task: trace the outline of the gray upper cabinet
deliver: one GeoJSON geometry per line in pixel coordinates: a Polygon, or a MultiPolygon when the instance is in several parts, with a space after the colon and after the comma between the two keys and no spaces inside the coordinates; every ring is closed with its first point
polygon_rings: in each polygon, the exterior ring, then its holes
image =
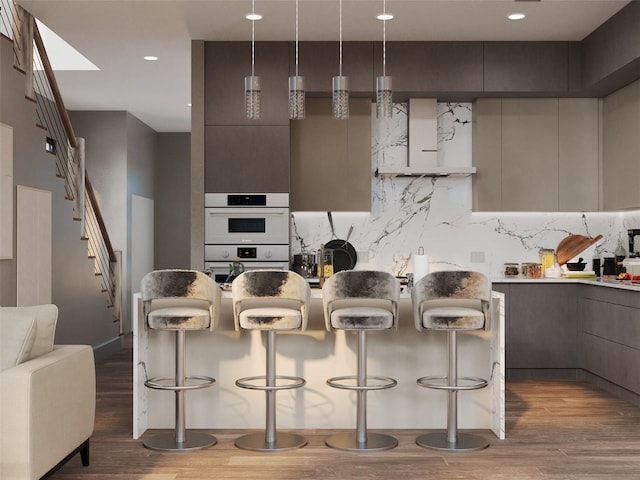
{"type": "Polygon", "coordinates": [[[244,111],[244,77],[251,74],[251,42],[206,42],[205,47],[205,125],[288,125],[288,104],[289,42],[265,42],[255,43],[255,75],[260,76],[262,85],[261,119],[257,120],[247,120],[244,111]]]}
{"type": "Polygon", "coordinates": [[[209,126],[205,127],[205,192],[229,193],[274,192],[289,193],[290,170],[289,159],[289,130],[287,126],[209,126]]]}
{"type": "Polygon", "coordinates": [[[484,92],[546,92],[551,96],[557,96],[567,92],[569,88],[569,54],[571,50],[566,42],[484,42],[484,92]]]}
{"type": "MultiPolygon", "coordinates": [[[[298,74],[305,77],[307,94],[325,96],[332,91],[332,77],[339,75],[339,42],[299,42],[299,61],[298,74]]],[[[350,89],[351,94],[371,94],[375,89],[373,73],[373,42],[348,42],[343,44],[343,75],[349,77],[350,89]]],[[[295,44],[292,42],[290,56],[290,70],[292,76],[295,72],[295,44]]]]}
{"type": "Polygon", "coordinates": [[[479,211],[596,211],[599,205],[599,108],[597,99],[551,99],[478,99],[474,105],[473,160],[478,172],[473,181],[473,209],[479,211]]]}
{"type": "Polygon", "coordinates": [[[640,80],[604,98],[603,105],[603,205],[605,210],[627,209],[640,207],[640,190],[638,186],[640,179],[640,80]]]}
{"type": "MultiPolygon", "coordinates": [[[[394,94],[401,99],[414,95],[421,97],[428,97],[434,93],[451,92],[481,92],[483,88],[483,42],[387,42],[386,49],[386,73],[393,77],[394,94]]],[[[382,56],[381,47],[377,45],[375,58],[376,68],[375,75],[382,75],[382,56]]]]}
{"type": "Polygon", "coordinates": [[[558,99],[502,99],[502,183],[502,210],[523,211],[558,211],[558,99]]]}
{"type": "Polygon", "coordinates": [[[346,120],[336,120],[331,117],[331,99],[307,99],[307,114],[304,120],[291,123],[291,192],[290,199],[292,211],[369,211],[371,207],[371,99],[350,99],[350,118],[346,120]]]}

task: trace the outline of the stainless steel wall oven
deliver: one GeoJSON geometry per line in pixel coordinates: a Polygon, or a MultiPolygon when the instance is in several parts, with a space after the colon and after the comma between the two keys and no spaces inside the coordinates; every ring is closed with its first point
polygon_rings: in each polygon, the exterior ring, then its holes
{"type": "Polygon", "coordinates": [[[227,280],[234,257],[238,257],[243,264],[246,270],[271,268],[285,270],[289,269],[290,230],[289,195],[285,193],[205,193],[205,269],[210,270],[214,279],[221,284],[227,280]]]}

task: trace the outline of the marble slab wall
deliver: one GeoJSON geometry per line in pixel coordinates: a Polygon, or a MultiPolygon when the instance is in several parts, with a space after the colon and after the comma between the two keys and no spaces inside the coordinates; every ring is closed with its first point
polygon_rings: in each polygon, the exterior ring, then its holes
{"type": "MultiPolygon", "coordinates": [[[[408,104],[395,104],[393,119],[376,120],[374,104],[372,115],[372,198],[371,212],[332,212],[337,238],[345,238],[350,226],[355,226],[349,241],[359,254],[355,269],[379,269],[402,275],[412,271],[411,255],[422,246],[429,259],[429,270],[471,269],[483,272],[493,278],[502,278],[504,262],[539,261],[539,248],[555,248],[564,237],[571,234],[591,236],[602,234],[604,239],[580,255],[591,265],[592,258],[612,256],[620,238],[627,249],[627,228],[640,228],[640,212],[572,212],[568,213],[530,212],[472,212],[472,175],[441,177],[408,177],[374,176],[378,166],[406,165],[408,148],[408,104]]],[[[438,164],[445,166],[472,166],[472,103],[438,103],[438,164]]],[[[292,217],[291,254],[314,251],[332,238],[326,212],[293,212],[292,217]]]]}

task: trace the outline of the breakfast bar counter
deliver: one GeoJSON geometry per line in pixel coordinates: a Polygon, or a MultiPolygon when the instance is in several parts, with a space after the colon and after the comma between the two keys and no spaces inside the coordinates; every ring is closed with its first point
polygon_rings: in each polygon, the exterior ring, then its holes
{"type": "MultiPolygon", "coordinates": [[[[330,376],[355,374],[357,339],[353,332],[328,332],[325,327],[320,289],[312,289],[308,329],[302,332],[279,333],[277,361],[279,373],[304,377],[307,383],[302,389],[280,391],[278,398],[277,415],[279,429],[350,429],[354,427],[356,392],[346,394],[325,384],[330,376]]],[[[400,301],[399,329],[373,333],[369,335],[368,374],[392,377],[399,383],[395,388],[370,392],[368,399],[368,424],[371,429],[433,429],[446,427],[446,396],[444,392],[419,387],[415,380],[426,375],[445,374],[447,369],[446,332],[418,332],[414,325],[410,295],[402,294],[400,301]]],[[[212,388],[191,391],[186,395],[187,411],[187,428],[221,429],[261,429],[264,424],[264,395],[260,392],[238,388],[235,384],[237,378],[263,374],[265,361],[265,344],[260,332],[235,331],[230,292],[223,292],[220,321],[217,330],[190,332],[187,339],[186,375],[208,375],[218,380],[212,388]]],[[[459,394],[459,428],[464,429],[488,429],[499,439],[505,436],[505,401],[504,397],[505,361],[504,294],[493,291],[490,322],[486,330],[464,333],[459,336],[458,360],[460,375],[486,378],[489,382],[489,387],[459,394]]],[[[174,428],[174,396],[144,387],[145,379],[160,375],[172,375],[174,370],[174,336],[169,332],[149,330],[145,325],[140,294],[133,294],[134,332],[133,438],[138,438],[148,429],[174,428]]]]}

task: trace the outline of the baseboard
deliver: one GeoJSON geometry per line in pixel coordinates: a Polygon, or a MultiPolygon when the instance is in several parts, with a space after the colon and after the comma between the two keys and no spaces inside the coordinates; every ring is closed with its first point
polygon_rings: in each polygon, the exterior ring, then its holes
{"type": "Polygon", "coordinates": [[[103,360],[107,358],[120,351],[124,347],[123,343],[124,337],[119,336],[115,338],[94,347],[93,346],[95,360],[98,361],[103,360]]]}
{"type": "Polygon", "coordinates": [[[640,395],[620,386],[609,381],[590,372],[585,372],[588,381],[599,388],[608,392],[617,397],[627,401],[637,406],[640,406],[640,395]]]}
{"type": "Polygon", "coordinates": [[[532,380],[536,379],[547,380],[587,380],[586,373],[583,369],[522,369],[506,368],[506,380],[532,380]]]}

